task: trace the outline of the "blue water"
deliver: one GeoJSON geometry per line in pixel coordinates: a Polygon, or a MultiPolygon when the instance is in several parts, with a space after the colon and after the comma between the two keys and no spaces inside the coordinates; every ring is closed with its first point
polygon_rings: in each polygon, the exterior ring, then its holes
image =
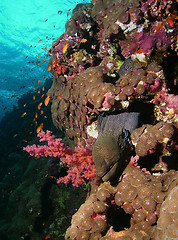
{"type": "Polygon", "coordinates": [[[91,0],[63,0],[65,1],[57,0],[12,0],[14,1],[6,0],[0,2],[0,102],[1,100],[0,109],[0,120],[5,112],[11,110],[21,96],[28,91],[34,89],[34,88],[43,84],[45,80],[43,77],[47,78],[52,76],[47,69],[47,61],[37,66],[37,60],[41,61],[46,57],[48,61],[47,52],[43,50],[45,47],[50,48],[52,44],[52,41],[56,40],[65,30],[65,23],[71,16],[73,8],[79,3],[91,2],[91,0]],[[38,79],[40,81],[39,85],[37,83],[38,79]],[[40,55],[39,59],[36,55],[40,55]],[[37,42],[43,40],[39,43],[37,42]]]}

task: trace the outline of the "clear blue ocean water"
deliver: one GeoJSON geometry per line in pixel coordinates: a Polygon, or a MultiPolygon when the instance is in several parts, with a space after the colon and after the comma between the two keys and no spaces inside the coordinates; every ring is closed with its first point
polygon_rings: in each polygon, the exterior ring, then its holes
{"type": "Polygon", "coordinates": [[[91,2],[90,0],[32,0],[5,0],[0,2],[0,104],[0,120],[5,112],[13,110],[13,105],[16,105],[18,99],[25,93],[39,86],[44,84],[44,80],[43,75],[46,78],[53,76],[47,71],[47,62],[48,60],[47,51],[44,51],[45,47],[50,48],[54,40],[58,39],[65,29],[65,22],[71,17],[72,11],[77,4],[91,2]],[[41,62],[45,57],[47,60],[37,67],[37,59],[41,62]],[[36,81],[40,80],[39,85],[36,81]],[[41,55],[38,59],[37,55],[41,55]],[[43,40],[40,43],[39,40],[43,40]]]}

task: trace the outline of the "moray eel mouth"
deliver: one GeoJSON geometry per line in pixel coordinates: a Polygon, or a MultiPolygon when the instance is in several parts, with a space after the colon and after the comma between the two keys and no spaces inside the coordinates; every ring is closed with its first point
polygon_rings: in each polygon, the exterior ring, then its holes
{"type": "Polygon", "coordinates": [[[109,170],[102,176],[102,180],[105,182],[109,180],[114,176],[115,176],[115,174],[117,171],[119,165],[119,161],[116,162],[111,165],[110,166],[109,170]]]}

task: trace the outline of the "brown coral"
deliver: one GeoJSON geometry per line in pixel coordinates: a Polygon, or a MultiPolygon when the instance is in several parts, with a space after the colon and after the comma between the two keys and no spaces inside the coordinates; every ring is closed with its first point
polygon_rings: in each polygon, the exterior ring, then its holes
{"type": "MultiPolygon", "coordinates": [[[[136,129],[132,132],[131,137],[132,141],[135,146],[135,150],[137,155],[142,156],[146,156],[149,151],[150,153],[156,150],[157,143],[161,143],[166,145],[171,139],[174,133],[174,128],[172,124],[161,122],[160,122],[153,126],[149,124],[146,124],[141,127],[136,129]]],[[[165,146],[164,146],[165,148],[167,147],[165,146]]]]}
{"type": "Polygon", "coordinates": [[[63,77],[58,78],[54,79],[52,87],[49,92],[52,98],[52,116],[54,124],[56,127],[65,129],[66,133],[69,138],[75,138],[82,140],[86,138],[85,126],[91,123],[93,119],[96,119],[99,114],[98,109],[102,107],[102,103],[104,100],[104,94],[109,91],[114,91],[114,86],[110,83],[103,82],[103,67],[99,66],[97,67],[91,67],[84,71],[79,74],[78,76],[68,79],[67,82],[63,82],[63,77]]]}
{"type": "Polygon", "coordinates": [[[178,222],[178,186],[175,186],[170,192],[167,197],[165,201],[163,203],[160,209],[160,214],[159,218],[157,222],[157,226],[154,235],[154,239],[157,240],[173,239],[177,239],[178,237],[178,228],[177,230],[178,222]]]}
{"type": "MultiPolygon", "coordinates": [[[[111,240],[116,239],[154,239],[154,233],[156,236],[161,229],[165,229],[161,226],[161,221],[166,222],[166,227],[170,224],[175,224],[174,219],[177,221],[175,216],[176,210],[176,194],[175,187],[167,197],[167,190],[164,186],[168,184],[168,178],[171,189],[177,184],[177,174],[175,171],[171,171],[161,177],[156,177],[142,171],[138,168],[129,165],[125,170],[121,181],[114,187],[108,182],[101,184],[95,193],[91,195],[72,218],[71,226],[68,229],[66,233],[65,239],[80,239],[81,234],[86,237],[84,239],[100,239],[102,240],[107,239],[111,240]],[[126,230],[118,231],[120,223],[118,219],[120,214],[124,211],[127,214],[132,215],[130,222],[130,228],[126,230]],[[169,207],[172,209],[167,218],[164,211],[168,211],[169,207]],[[174,200],[172,205],[170,199],[174,200]],[[158,226],[156,227],[157,220],[158,218],[158,226]],[[78,219],[82,219],[83,223],[78,219]],[[111,211],[113,214],[109,215],[111,211]],[[138,176],[139,182],[137,179],[138,176]]],[[[175,236],[175,231],[172,225],[171,225],[171,229],[167,228],[167,236],[175,236]]]]}

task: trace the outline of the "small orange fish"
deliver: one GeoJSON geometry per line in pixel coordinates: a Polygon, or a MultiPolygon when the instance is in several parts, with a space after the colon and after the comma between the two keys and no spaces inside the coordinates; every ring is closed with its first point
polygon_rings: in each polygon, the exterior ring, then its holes
{"type": "Polygon", "coordinates": [[[44,85],[42,88],[42,91],[44,91],[44,85]]]}
{"type": "Polygon", "coordinates": [[[63,48],[62,50],[63,54],[66,52],[68,45],[68,43],[66,43],[66,44],[63,48]]]}
{"type": "Polygon", "coordinates": [[[162,23],[160,23],[156,28],[156,34],[162,27],[162,23]]]}
{"type": "Polygon", "coordinates": [[[52,176],[50,176],[50,178],[56,180],[56,177],[52,176]]]}
{"type": "Polygon", "coordinates": [[[48,66],[48,70],[50,73],[51,69],[51,65],[48,66]]]}
{"type": "Polygon", "coordinates": [[[65,55],[65,59],[67,62],[68,59],[65,55]]]}
{"type": "Polygon", "coordinates": [[[43,126],[43,124],[42,122],[36,130],[37,134],[38,133],[42,130],[43,126]]]}
{"type": "Polygon", "coordinates": [[[42,99],[44,96],[44,94],[42,94],[41,97],[42,99]]]}
{"type": "Polygon", "coordinates": [[[45,47],[44,51],[47,51],[47,47],[45,47]]]}
{"type": "Polygon", "coordinates": [[[38,85],[40,82],[40,80],[37,80],[38,85]]]}
{"type": "Polygon", "coordinates": [[[92,3],[95,3],[95,0],[92,0],[92,3]]]}
{"type": "Polygon", "coordinates": [[[35,88],[32,90],[35,91],[37,89],[35,88]]]}
{"type": "Polygon", "coordinates": [[[141,46],[136,52],[137,54],[141,54],[142,52],[141,46]]]}
{"type": "Polygon", "coordinates": [[[34,95],[33,98],[34,101],[36,99],[34,95]]]}
{"type": "Polygon", "coordinates": [[[84,38],[82,39],[81,39],[80,43],[84,43],[88,40],[84,38]]]}
{"type": "Polygon", "coordinates": [[[17,94],[13,94],[13,95],[10,96],[12,97],[17,97],[18,95],[17,94]]]}
{"type": "Polygon", "coordinates": [[[44,114],[44,112],[45,111],[41,110],[41,114],[44,114]]]}
{"type": "Polygon", "coordinates": [[[38,104],[38,109],[40,110],[42,103],[42,102],[38,104]]]}
{"type": "Polygon", "coordinates": [[[43,40],[42,39],[37,42],[39,43],[43,40]]]}
{"type": "Polygon", "coordinates": [[[27,140],[23,140],[23,142],[29,142],[27,140]]]}
{"type": "Polygon", "coordinates": [[[24,104],[23,107],[26,107],[27,104],[24,104]]]}
{"type": "Polygon", "coordinates": [[[46,107],[48,105],[50,96],[48,95],[45,100],[44,103],[46,107]]]}
{"type": "Polygon", "coordinates": [[[46,36],[46,40],[48,37],[49,36],[46,36]]]}
{"type": "Polygon", "coordinates": [[[62,97],[60,95],[56,96],[60,99],[58,100],[62,100],[62,97]]]}
{"type": "Polygon", "coordinates": [[[38,59],[40,56],[41,55],[37,55],[38,59]]]}
{"type": "Polygon", "coordinates": [[[39,66],[41,64],[39,63],[36,65],[39,66]]]}
{"type": "Polygon", "coordinates": [[[45,79],[45,76],[42,77],[45,79]]]}
{"type": "Polygon", "coordinates": [[[50,234],[49,234],[45,236],[45,240],[47,240],[50,236],[50,234]]]}
{"type": "Polygon", "coordinates": [[[37,93],[40,94],[40,90],[38,90],[37,93]]]}
{"type": "Polygon", "coordinates": [[[69,12],[67,12],[67,18],[69,16],[69,12]]]}
{"type": "Polygon", "coordinates": [[[35,117],[36,119],[38,116],[36,112],[35,117]]]}
{"type": "Polygon", "coordinates": [[[23,117],[26,115],[26,112],[25,112],[20,116],[23,117]]]}
{"type": "Polygon", "coordinates": [[[13,137],[13,138],[17,137],[18,134],[14,134],[13,137]]]}
{"type": "Polygon", "coordinates": [[[174,23],[172,19],[170,18],[168,18],[168,22],[171,27],[174,27],[174,23]]]}
{"type": "Polygon", "coordinates": [[[41,62],[42,63],[46,61],[46,58],[41,62]]]}

